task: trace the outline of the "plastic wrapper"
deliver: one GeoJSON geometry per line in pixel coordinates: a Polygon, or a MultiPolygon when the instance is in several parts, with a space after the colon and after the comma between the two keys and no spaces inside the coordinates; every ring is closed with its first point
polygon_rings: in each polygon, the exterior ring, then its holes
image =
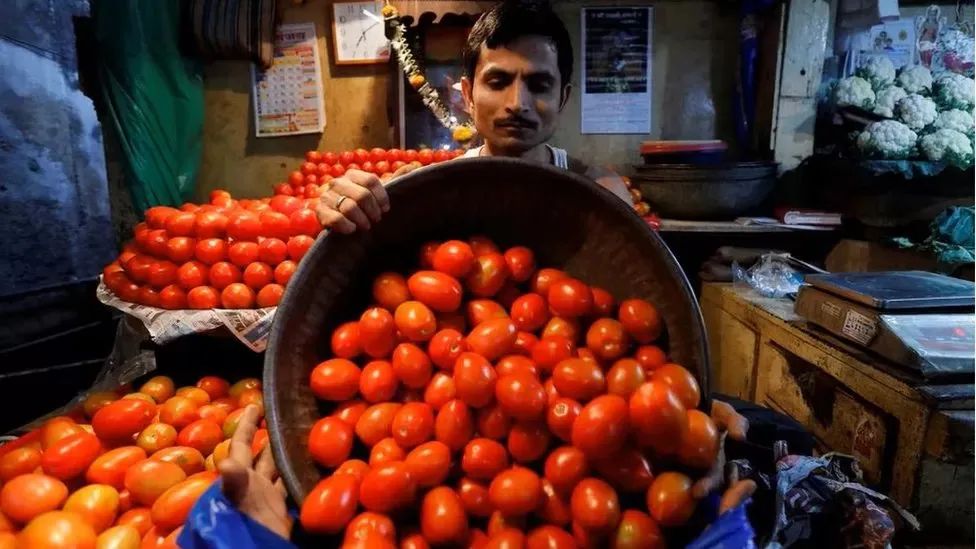
{"type": "Polygon", "coordinates": [[[765,297],[780,298],[796,294],[804,278],[803,274],[791,265],[792,258],[788,254],[770,253],[762,256],[752,267],[745,269],[736,262],[732,266],[733,282],[738,285],[746,285],[754,289],[765,297]]]}
{"type": "Polygon", "coordinates": [[[179,536],[177,542],[181,549],[295,549],[296,545],[274,533],[237,510],[223,494],[221,488],[221,484],[218,480],[194,504],[179,536]]]}
{"type": "Polygon", "coordinates": [[[97,291],[97,298],[103,303],[139,320],[143,325],[152,341],[158,344],[163,344],[185,335],[208,332],[218,329],[225,328],[252,351],[263,352],[266,347],[277,307],[241,310],[221,309],[195,310],[168,310],[131,303],[121,300],[100,281],[97,291]]]}

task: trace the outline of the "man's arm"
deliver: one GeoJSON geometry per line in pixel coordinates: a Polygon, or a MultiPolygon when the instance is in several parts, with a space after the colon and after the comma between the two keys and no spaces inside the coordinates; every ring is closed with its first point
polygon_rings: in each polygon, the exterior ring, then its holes
{"type": "Polygon", "coordinates": [[[589,166],[586,171],[585,175],[596,182],[601,186],[609,190],[624,201],[629,205],[633,204],[631,196],[622,178],[615,173],[607,169],[595,166],[589,166]]]}

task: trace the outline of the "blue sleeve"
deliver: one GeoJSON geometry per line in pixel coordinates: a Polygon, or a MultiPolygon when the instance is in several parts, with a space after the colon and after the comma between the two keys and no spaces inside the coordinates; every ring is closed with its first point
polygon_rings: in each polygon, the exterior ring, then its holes
{"type": "MultiPolygon", "coordinates": [[[[754,532],[746,514],[747,500],[738,506],[716,517],[712,523],[694,541],[687,545],[686,549],[754,549],[754,532]]],[[[718,498],[714,495],[705,501],[712,507],[711,512],[713,517],[717,510],[718,498]]]]}
{"type": "Polygon", "coordinates": [[[290,541],[281,537],[242,513],[226,499],[221,489],[221,484],[218,480],[204,493],[194,505],[177,540],[180,549],[297,549],[290,541]]]}

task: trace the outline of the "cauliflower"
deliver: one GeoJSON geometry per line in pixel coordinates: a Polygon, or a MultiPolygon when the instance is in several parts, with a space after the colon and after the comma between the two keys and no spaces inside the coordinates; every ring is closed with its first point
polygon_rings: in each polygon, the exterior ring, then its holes
{"type": "Polygon", "coordinates": [[[930,99],[917,94],[911,94],[900,100],[896,103],[896,113],[899,119],[907,125],[910,129],[918,131],[924,128],[935,121],[937,114],[936,106],[935,102],[930,99]]]}
{"type": "Polygon", "coordinates": [[[876,100],[873,112],[889,118],[894,117],[894,108],[898,101],[907,96],[906,92],[903,88],[896,86],[890,86],[879,91],[876,96],[876,100]]]}
{"type": "Polygon", "coordinates": [[[875,100],[875,94],[867,80],[857,76],[853,76],[844,78],[838,81],[834,91],[834,98],[837,106],[844,106],[848,105],[870,109],[873,105],[875,100]]]}
{"type": "Polygon", "coordinates": [[[920,65],[913,66],[904,68],[899,74],[897,78],[897,84],[903,88],[907,93],[911,94],[927,92],[931,90],[933,82],[931,73],[928,68],[920,65]]]}
{"type": "Polygon", "coordinates": [[[957,131],[970,137],[974,137],[974,119],[971,113],[966,111],[955,109],[940,112],[932,126],[935,130],[944,129],[949,129],[957,131]]]}
{"type": "Polygon", "coordinates": [[[951,109],[972,110],[974,103],[974,80],[952,72],[946,72],[937,79],[933,88],[933,96],[943,110],[951,109]]]}
{"type": "Polygon", "coordinates": [[[925,136],[920,141],[920,148],[925,157],[932,161],[943,162],[965,169],[972,165],[974,160],[972,144],[967,136],[962,133],[952,129],[940,129],[935,132],[925,136]]]}
{"type": "Polygon", "coordinates": [[[855,72],[856,75],[868,81],[876,92],[889,86],[894,82],[895,76],[895,67],[889,58],[884,55],[877,55],[866,58],[860,65],[855,72]]]}
{"type": "Polygon", "coordinates": [[[859,134],[856,143],[858,149],[869,156],[876,156],[889,159],[903,159],[909,157],[913,154],[918,135],[903,123],[893,120],[882,120],[868,125],[866,129],[859,134]]]}

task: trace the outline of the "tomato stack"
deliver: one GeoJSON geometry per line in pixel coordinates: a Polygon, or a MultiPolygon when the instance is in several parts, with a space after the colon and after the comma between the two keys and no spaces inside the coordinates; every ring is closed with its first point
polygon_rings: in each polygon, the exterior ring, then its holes
{"type": "Polygon", "coordinates": [[[154,207],[146,211],[146,221],[136,226],[134,241],[127,243],[118,258],[103,270],[103,282],[122,300],[165,309],[244,309],[276,306],[298,263],[307,251],[322,228],[313,209],[315,200],[284,196],[252,200],[234,200],[225,190],[211,192],[211,203],[203,205],[186,204],[179,209],[164,206],[154,207]]]}
{"type": "Polygon", "coordinates": [[[340,153],[313,151],[306,152],[306,160],[299,169],[290,173],[287,181],[274,184],[274,194],[310,198],[320,197],[324,184],[342,175],[349,170],[359,170],[375,174],[385,181],[392,177],[397,170],[410,163],[426,166],[455,158],[463,154],[463,150],[406,149],[408,150],[374,148],[370,150],[360,148],[353,151],[344,151],[340,153]]]}
{"type": "MultiPolygon", "coordinates": [[[[68,547],[63,540],[71,540],[71,547],[86,548],[100,547],[176,547],[175,540],[194,502],[217,477],[216,466],[229,455],[229,443],[246,405],[255,403],[264,415],[260,381],[250,377],[232,385],[217,376],[202,377],[195,386],[176,389],[171,378],[158,375],[142,385],[137,393],[105,392],[92,394],[75,416],[51,418],[36,432],[0,450],[0,548],[68,547]]],[[[267,445],[267,430],[262,428],[255,433],[251,449],[254,456],[267,445]]]]}
{"type": "Polygon", "coordinates": [[[331,357],[312,368],[310,390],[333,412],[314,423],[308,436],[309,453],[327,474],[303,501],[300,520],[306,531],[343,535],[349,547],[425,547],[447,544],[500,547],[663,547],[666,529],[684,525],[694,513],[693,477],[709,469],[718,454],[718,433],[710,417],[697,410],[701,392],[694,377],[653,344],[661,337],[661,320],[653,304],[632,298],[618,304],[608,292],[551,268],[537,269],[533,251],[521,246],[501,251],[485,237],[426,244],[420,254],[420,270],[406,275],[390,272],[379,275],[372,285],[373,303],[359,318],[339,325],[331,335],[331,357]]]}

